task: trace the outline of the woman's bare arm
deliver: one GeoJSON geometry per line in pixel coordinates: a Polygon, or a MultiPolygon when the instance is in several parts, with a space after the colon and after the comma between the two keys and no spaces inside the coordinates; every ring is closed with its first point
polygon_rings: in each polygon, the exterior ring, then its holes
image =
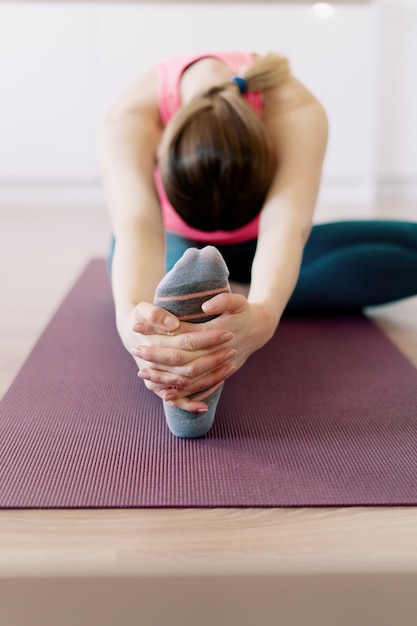
{"type": "Polygon", "coordinates": [[[265,115],[266,129],[277,158],[277,171],[261,213],[257,248],[252,267],[251,282],[247,300],[238,295],[219,295],[204,305],[205,310],[221,315],[211,325],[223,324],[234,333],[233,347],[237,348],[237,357],[230,363],[239,368],[250,354],[264,345],[273,335],[297,281],[304,247],[310,233],[319,187],[328,134],[327,117],[321,105],[313,95],[295,79],[291,80],[270,94],[265,115]]]}
{"type": "Polygon", "coordinates": [[[249,302],[263,305],[271,316],[271,329],[276,326],[291,295],[297,281],[304,247],[312,227],[313,217],[320,185],[322,168],[327,142],[328,131],[326,115],[320,103],[297,80],[293,79],[271,98],[270,107],[273,113],[267,114],[266,125],[275,149],[278,161],[277,173],[261,214],[257,250],[252,267],[252,279],[248,298],[249,302]]]}
{"type": "MultiPolygon", "coordinates": [[[[115,306],[118,332],[127,350],[132,353],[138,344],[156,345],[169,355],[166,367],[171,370],[170,383],[181,385],[178,372],[188,374],[193,380],[206,372],[215,385],[223,379],[224,364],[227,348],[222,348],[224,332],[217,330],[197,332],[195,325],[181,325],[176,317],[159,308],[152,305],[156,287],[165,271],[165,238],[160,206],[153,178],[157,150],[162,132],[154,89],[155,77],[151,74],[139,80],[113,107],[100,126],[98,137],[99,160],[106,201],[116,242],[112,268],[112,288],[115,306]],[[178,336],[168,336],[177,328],[178,336]]],[[[146,385],[164,398],[170,385],[146,380],[146,385]]],[[[198,410],[206,405],[187,400],[187,410],[198,410]]],[[[141,370],[145,371],[148,364],[146,360],[136,357],[136,362],[141,370]]],[[[162,368],[158,376],[166,378],[162,368]]]]}
{"type": "Polygon", "coordinates": [[[141,301],[152,302],[156,287],[164,272],[164,233],[160,209],[153,183],[153,172],[157,142],[157,129],[150,123],[147,114],[126,114],[113,117],[109,117],[102,123],[99,134],[99,158],[106,199],[116,243],[114,252],[112,272],[112,285],[118,329],[123,341],[126,343],[127,324],[131,322],[131,315],[134,308],[141,301]]]}

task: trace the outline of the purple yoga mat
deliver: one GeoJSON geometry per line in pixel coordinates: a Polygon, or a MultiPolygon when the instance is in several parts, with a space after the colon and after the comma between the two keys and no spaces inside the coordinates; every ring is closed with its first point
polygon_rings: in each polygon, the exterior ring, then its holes
{"type": "Polygon", "coordinates": [[[242,507],[384,505],[416,505],[417,497],[417,370],[372,323],[362,316],[336,318],[284,319],[273,339],[226,382],[213,429],[204,439],[182,440],[174,437],[166,427],[161,401],[138,380],[135,363],[121,345],[115,329],[110,287],[103,260],[92,261],[57,311],[0,405],[0,508],[153,507],[242,507]]]}

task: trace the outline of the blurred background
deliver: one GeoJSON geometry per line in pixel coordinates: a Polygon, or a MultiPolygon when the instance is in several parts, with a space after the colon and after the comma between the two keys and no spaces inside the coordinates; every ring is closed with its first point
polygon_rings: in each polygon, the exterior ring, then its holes
{"type": "MultiPolygon", "coordinates": [[[[330,139],[316,219],[387,217],[417,220],[417,0],[334,1],[329,3],[264,1],[120,1],[0,0],[0,396],[4,393],[42,330],[92,256],[105,257],[111,236],[97,166],[95,139],[98,122],[117,95],[150,65],[169,54],[193,51],[248,49],[262,53],[273,50],[289,57],[295,75],[322,100],[330,120],[330,139]]],[[[29,517],[3,516],[3,578],[10,576],[0,611],[1,626],[51,625],[54,614],[69,624],[85,623],[80,613],[96,615],[92,602],[117,605],[119,624],[137,603],[136,586],[126,593],[126,579],[120,578],[120,592],[113,579],[106,583],[106,571],[151,571],[154,580],[160,562],[196,563],[215,567],[216,533],[209,535],[208,549],[200,540],[206,528],[201,518],[142,518],[109,516],[96,518],[27,511],[29,517]],[[103,569],[104,586],[74,574],[90,563],[103,569]],[[182,552],[171,529],[176,525],[184,536],[185,522],[193,531],[182,552]],[[75,584],[60,589],[47,583],[67,570],[75,584]],[[147,525],[152,524],[150,549],[147,543],[147,525]],[[43,573],[47,584],[32,584],[43,573]]],[[[345,623],[380,623],[370,618],[388,606],[393,614],[415,611],[415,517],[411,511],[385,512],[319,513],[317,519],[302,511],[283,517],[217,518],[217,526],[230,523],[244,539],[247,558],[261,561],[255,572],[290,571],[287,605],[305,611],[300,597],[307,598],[305,623],[331,623],[331,616],[350,606],[357,621],[345,610],[345,623]],[[273,531],[285,547],[278,555],[263,547],[273,531]],[[309,573],[319,571],[325,574],[312,580],[309,573]],[[315,603],[322,618],[315,621],[315,603]],[[345,579],[332,572],[347,572],[345,579]]],[[[416,297],[367,312],[417,366],[417,301],[416,297]]],[[[268,575],[259,577],[257,596],[253,594],[253,581],[248,577],[253,605],[269,610],[268,575]]],[[[293,624],[293,614],[280,605],[280,616],[293,624]]],[[[187,606],[188,615],[200,624],[202,615],[187,606]]],[[[166,605],[175,622],[175,602],[166,605]]],[[[155,598],[165,597],[158,582],[155,598]]],[[[166,585],[180,597],[168,576],[166,585]]],[[[241,563],[231,550],[231,563],[241,563]]],[[[245,587],[235,586],[236,597],[245,587]]]]}
{"type": "MultiPolygon", "coordinates": [[[[95,143],[97,125],[111,103],[139,74],[166,55],[190,51],[249,49],[262,53],[273,50],[289,57],[294,73],[321,99],[329,115],[330,139],[315,221],[372,217],[417,220],[417,0],[336,1],[328,3],[241,0],[229,2],[169,1],[72,1],[0,0],[0,294],[0,395],[5,390],[50,317],[91,257],[106,257],[111,233],[98,173],[95,143]]],[[[412,320],[417,319],[417,297],[409,307],[406,303],[395,307],[403,328],[407,318],[411,324],[406,343],[416,335],[412,320]]],[[[393,308],[387,307],[385,316],[392,321],[393,308]]]]}
{"type": "Polygon", "coordinates": [[[274,50],[289,57],[294,72],[322,101],[329,115],[331,133],[320,203],[328,205],[367,206],[379,200],[417,201],[417,82],[415,68],[417,57],[417,0],[371,0],[367,2],[300,3],[296,2],[91,2],[0,2],[0,207],[18,201],[31,202],[35,197],[55,203],[96,203],[101,201],[95,149],[95,132],[100,118],[117,95],[147,67],[166,55],[190,51],[252,49],[261,53],[274,50]]]}

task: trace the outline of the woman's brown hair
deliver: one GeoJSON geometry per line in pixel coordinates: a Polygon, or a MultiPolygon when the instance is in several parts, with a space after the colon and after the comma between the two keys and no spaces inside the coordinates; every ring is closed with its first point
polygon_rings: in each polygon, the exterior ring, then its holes
{"type": "MultiPolygon", "coordinates": [[[[258,214],[262,207],[273,177],[275,164],[273,155],[265,133],[263,123],[241,95],[238,87],[233,81],[213,88],[194,99],[178,111],[167,126],[168,140],[166,153],[161,164],[162,182],[169,201],[185,222],[197,229],[207,231],[221,230],[230,231],[245,225],[258,214]]],[[[248,92],[264,92],[277,86],[290,76],[287,59],[271,53],[263,57],[258,57],[242,76],[246,80],[248,92]]]]}

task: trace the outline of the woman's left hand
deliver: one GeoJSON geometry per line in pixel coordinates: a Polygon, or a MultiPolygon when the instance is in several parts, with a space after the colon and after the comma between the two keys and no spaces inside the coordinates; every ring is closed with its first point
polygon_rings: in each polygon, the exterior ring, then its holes
{"type": "MultiPolygon", "coordinates": [[[[196,386],[199,389],[211,387],[212,371],[202,372],[200,367],[195,368],[197,373],[194,377],[182,375],[183,368],[173,366],[173,351],[177,342],[174,338],[180,334],[192,332],[206,332],[210,330],[229,332],[233,333],[233,338],[225,345],[236,354],[227,363],[235,371],[241,367],[250,355],[265,344],[272,336],[276,328],[277,322],[265,306],[258,304],[251,303],[242,295],[226,293],[218,295],[204,303],[202,307],[207,314],[219,316],[211,321],[199,324],[181,323],[179,329],[172,333],[172,348],[167,347],[167,337],[164,338],[164,347],[156,345],[139,346],[143,358],[149,364],[140,376],[156,383],[166,386],[165,400],[178,407],[185,408],[186,404],[184,399],[195,392],[196,386]],[[176,389],[169,384],[170,376],[176,382],[175,387],[181,387],[176,389]],[[206,379],[207,385],[203,387],[206,379]],[[177,384],[181,379],[181,385],[177,384]]],[[[192,348],[187,357],[187,371],[192,371],[193,362],[203,363],[201,349],[196,350],[194,356],[192,348]]],[[[156,329],[148,328],[147,335],[157,333],[156,329]]],[[[206,354],[212,354],[213,349],[208,349],[206,354]]]]}
{"type": "Polygon", "coordinates": [[[278,320],[273,319],[266,306],[250,303],[243,295],[233,294],[221,294],[204,303],[202,308],[205,312],[219,316],[206,324],[214,330],[220,328],[233,332],[233,339],[230,344],[236,351],[236,357],[231,362],[238,370],[250,355],[267,343],[275,332],[278,320]]]}

